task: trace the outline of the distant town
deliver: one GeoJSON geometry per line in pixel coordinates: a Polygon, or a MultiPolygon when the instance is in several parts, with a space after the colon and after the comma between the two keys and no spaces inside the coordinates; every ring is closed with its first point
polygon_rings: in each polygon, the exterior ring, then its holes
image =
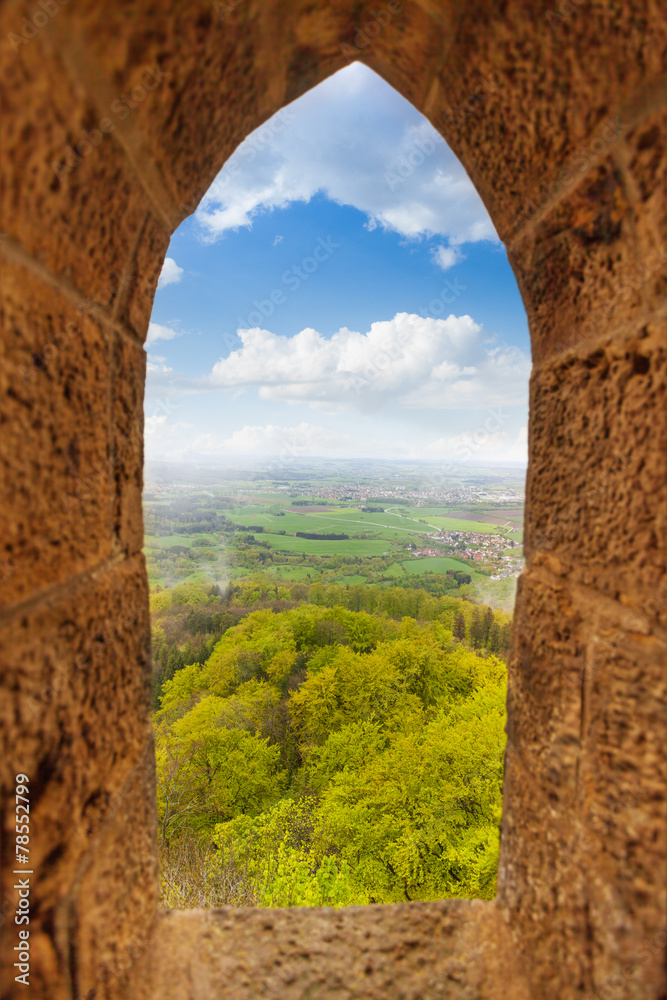
{"type": "Polygon", "coordinates": [[[497,564],[496,571],[490,575],[490,579],[495,580],[517,577],[523,569],[523,558],[518,554],[520,550],[517,545],[517,554],[507,551],[508,546],[513,550],[516,543],[503,534],[499,535],[465,531],[440,531],[426,536],[433,543],[432,547],[413,548],[409,545],[408,549],[413,557],[421,558],[441,556],[449,554],[461,558],[470,559],[477,563],[485,564],[492,563],[497,564]]]}

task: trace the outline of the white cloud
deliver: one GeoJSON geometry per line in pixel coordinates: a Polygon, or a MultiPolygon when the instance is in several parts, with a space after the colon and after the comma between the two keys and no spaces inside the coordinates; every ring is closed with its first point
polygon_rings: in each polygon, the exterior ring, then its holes
{"type": "Polygon", "coordinates": [[[147,372],[153,374],[161,373],[159,374],[169,373],[173,371],[173,369],[166,365],[166,360],[164,357],[151,355],[149,354],[147,358],[147,372]]]}
{"type": "Polygon", "coordinates": [[[166,257],[158,280],[158,289],[168,285],[180,282],[184,269],[177,265],[174,259],[170,257],[166,257]]]}
{"type": "Polygon", "coordinates": [[[291,427],[270,424],[265,426],[246,426],[238,430],[221,442],[222,450],[240,454],[269,454],[281,456],[286,463],[291,457],[327,454],[348,454],[353,446],[351,435],[301,421],[298,425],[291,427]]]}
{"type": "Polygon", "coordinates": [[[144,428],[144,434],[147,444],[151,442],[160,435],[160,431],[164,426],[168,417],[163,414],[161,415],[150,415],[145,417],[144,428]]]}
{"type": "Polygon", "coordinates": [[[369,331],[362,333],[343,328],[328,339],[309,327],[290,339],[259,328],[237,331],[243,346],[215,364],[208,379],[210,385],[226,389],[258,388],[260,399],[304,404],[326,412],[373,412],[396,404],[415,409],[479,409],[480,405],[519,405],[525,402],[531,361],[517,348],[499,345],[468,315],[443,319],[425,318],[414,314],[398,313],[392,320],[373,323],[369,331]]]}
{"type": "Polygon", "coordinates": [[[424,457],[460,463],[468,462],[475,463],[488,461],[501,463],[506,462],[527,463],[527,427],[523,425],[516,434],[502,428],[509,423],[509,415],[500,408],[489,410],[485,416],[474,428],[424,444],[419,451],[419,457],[424,457]]]}
{"type": "Polygon", "coordinates": [[[408,237],[439,234],[453,244],[497,239],[494,228],[479,196],[459,161],[429,123],[404,99],[371,70],[358,63],[340,71],[282,111],[249,136],[226,163],[196,213],[205,238],[215,239],[230,229],[252,225],[253,216],[260,211],[284,207],[295,201],[307,202],[319,191],[338,204],[354,206],[366,215],[369,228],[380,226],[408,237]]]}
{"type": "Polygon", "coordinates": [[[323,455],[347,456],[358,451],[359,438],[334,428],[320,426],[304,421],[292,426],[272,424],[243,426],[226,435],[207,431],[198,432],[192,430],[192,425],[178,421],[170,421],[165,414],[145,416],[145,434],[147,447],[153,456],[161,453],[178,460],[203,459],[218,456],[270,456],[286,466],[296,458],[323,455]]]}
{"type": "Polygon", "coordinates": [[[443,270],[447,270],[465,258],[458,247],[454,245],[446,246],[441,245],[435,248],[432,252],[432,256],[435,263],[443,270]]]}
{"type": "Polygon", "coordinates": [[[178,336],[179,331],[169,326],[159,324],[154,322],[150,322],[146,340],[146,346],[159,340],[170,340],[178,336]]]}
{"type": "Polygon", "coordinates": [[[144,435],[147,454],[154,457],[161,456],[167,460],[187,460],[191,454],[190,447],[195,431],[192,423],[170,419],[169,413],[154,413],[145,415],[144,426],[144,435]]]}
{"type": "Polygon", "coordinates": [[[308,457],[353,458],[367,457],[429,461],[460,466],[467,464],[515,462],[525,463],[527,455],[526,428],[517,426],[517,413],[491,408],[465,420],[460,413],[452,421],[448,434],[432,435],[427,429],[383,422],[372,417],[345,422],[337,418],[327,426],[303,420],[297,423],[261,423],[243,424],[230,433],[213,431],[160,414],[146,417],[146,444],[148,457],[168,460],[196,462],[225,457],[244,458],[263,456],[286,468],[294,461],[308,457]]]}

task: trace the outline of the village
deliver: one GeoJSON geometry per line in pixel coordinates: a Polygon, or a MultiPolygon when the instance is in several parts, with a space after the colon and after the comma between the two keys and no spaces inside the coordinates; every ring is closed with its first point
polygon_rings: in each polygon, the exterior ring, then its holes
{"type": "Polygon", "coordinates": [[[446,553],[484,565],[492,564],[495,571],[489,579],[498,580],[518,576],[523,568],[523,560],[520,546],[502,534],[494,534],[466,531],[442,530],[425,536],[434,544],[416,549],[413,542],[408,548],[412,556],[420,558],[441,556],[446,553]]]}

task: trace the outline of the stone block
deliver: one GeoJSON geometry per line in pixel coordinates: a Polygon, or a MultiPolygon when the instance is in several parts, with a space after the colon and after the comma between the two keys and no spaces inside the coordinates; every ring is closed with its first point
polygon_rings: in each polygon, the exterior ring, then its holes
{"type": "Polygon", "coordinates": [[[121,112],[115,113],[110,106],[99,108],[73,75],[72,64],[58,47],[59,31],[68,34],[73,8],[54,2],[58,13],[51,17],[34,4],[11,4],[0,11],[0,33],[6,44],[0,75],[4,103],[0,135],[4,167],[13,179],[0,187],[0,231],[16,239],[27,252],[53,274],[67,280],[96,307],[111,310],[130,277],[130,264],[135,242],[147,216],[149,200],[115,135],[122,123],[121,112]],[[46,23],[13,51],[9,36],[21,36],[21,27],[39,12],[46,23]]]}
{"type": "Polygon", "coordinates": [[[127,989],[133,973],[150,945],[159,902],[159,883],[156,844],[155,762],[153,745],[150,739],[143,754],[136,760],[123,785],[111,799],[106,812],[88,834],[88,850],[79,867],[72,897],[68,902],[72,933],[72,944],[81,959],[76,971],[80,996],[115,995],[127,989]]]}
{"type": "MultiPolygon", "coordinates": [[[[437,81],[425,110],[433,122],[445,121],[445,137],[461,159],[486,204],[502,240],[509,246],[554,196],[561,197],[584,176],[602,148],[614,149],[603,137],[607,123],[623,112],[623,123],[630,123],[642,101],[652,102],[661,89],[667,48],[667,23],[645,2],[623,4],[572,2],[539,6],[527,0],[510,4],[478,0],[465,4],[438,4],[432,15],[444,27],[437,81]],[[614,55],[610,57],[609,40],[614,38],[614,55]],[[612,58],[615,73],[608,72],[612,58]]],[[[382,74],[400,88],[400,73],[391,71],[391,55],[383,53],[382,74]]]]}
{"type": "Polygon", "coordinates": [[[627,131],[624,143],[623,157],[631,180],[637,218],[637,227],[641,257],[647,264],[641,275],[647,310],[663,307],[667,294],[667,153],[665,148],[667,131],[667,115],[664,108],[627,131]]]}
{"type": "Polygon", "coordinates": [[[18,602],[36,590],[62,582],[108,558],[111,551],[111,506],[113,494],[110,446],[111,424],[111,349],[108,331],[75,309],[67,299],[22,268],[3,264],[3,297],[0,314],[3,333],[3,361],[0,371],[2,414],[0,494],[2,498],[3,539],[0,554],[0,590],[4,603],[18,602]]]}
{"type": "Polygon", "coordinates": [[[152,216],[148,216],[137,243],[136,254],[132,268],[132,275],[128,283],[126,294],[118,312],[118,319],[136,332],[140,340],[144,339],[147,333],[157,285],[169,244],[169,234],[162,223],[152,216]]]}
{"type": "Polygon", "coordinates": [[[63,889],[63,871],[81,852],[90,812],[98,818],[108,797],[117,791],[149,737],[150,679],[148,603],[143,557],[138,557],[96,578],[81,582],[77,590],[62,599],[3,621],[0,637],[4,669],[2,677],[2,778],[4,787],[10,787],[17,769],[30,776],[31,816],[35,826],[34,861],[41,870],[40,888],[46,897],[63,889]]]}
{"type": "Polygon", "coordinates": [[[656,943],[667,916],[661,882],[655,876],[665,852],[664,797],[667,736],[667,699],[664,675],[665,645],[657,638],[628,629],[634,617],[621,606],[543,570],[534,568],[523,575],[518,597],[508,695],[508,726],[498,903],[509,910],[511,925],[521,928],[522,948],[529,949],[535,995],[547,995],[554,973],[554,950],[561,974],[558,996],[579,997],[578,988],[600,997],[614,996],[615,983],[625,982],[623,996],[641,998],[648,986],[658,991],[662,976],[656,943]],[[586,937],[589,953],[584,961],[578,944],[586,937]],[[550,927],[549,939],[537,928],[550,927]]]}
{"type": "Polygon", "coordinates": [[[542,364],[532,373],[530,461],[527,485],[526,551],[533,560],[543,560],[557,574],[570,577],[573,583],[587,585],[641,613],[665,617],[663,540],[667,517],[667,424],[664,325],[656,323],[637,329],[636,336],[624,342],[614,341],[596,350],[542,364]]]}
{"type": "Polygon", "coordinates": [[[142,501],[144,448],[143,443],[143,415],[146,354],[143,347],[124,336],[116,336],[113,365],[113,526],[114,536],[126,557],[141,552],[144,543],[142,501]]]}
{"type": "Polygon", "coordinates": [[[633,321],[643,304],[642,268],[650,263],[643,260],[636,244],[633,212],[624,187],[621,170],[609,158],[589,175],[508,253],[518,279],[531,326],[533,359],[537,361],[570,349],[584,349],[587,341],[597,341],[611,330],[633,321]]]}

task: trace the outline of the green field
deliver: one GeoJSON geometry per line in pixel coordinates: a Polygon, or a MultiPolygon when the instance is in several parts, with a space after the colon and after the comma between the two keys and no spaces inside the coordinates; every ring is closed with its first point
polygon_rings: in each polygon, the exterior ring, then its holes
{"type": "MultiPolygon", "coordinates": [[[[432,510],[419,509],[417,512],[420,518],[428,522],[428,524],[440,529],[451,531],[462,531],[499,534],[499,526],[483,521],[475,521],[449,517],[440,510],[436,509],[432,510]]],[[[515,533],[513,529],[512,533],[513,537],[515,533]]]]}
{"type": "Polygon", "coordinates": [[[299,531],[359,531],[367,528],[392,528],[394,536],[403,534],[426,533],[431,529],[426,525],[420,525],[398,515],[382,513],[366,513],[356,509],[339,510],[329,513],[286,513],[282,517],[273,511],[261,508],[258,504],[251,507],[236,508],[225,513],[229,520],[242,525],[263,524],[266,530],[283,530],[290,534],[299,531]]]}
{"type": "MultiPolygon", "coordinates": [[[[453,531],[463,531],[494,534],[499,534],[499,527],[485,522],[471,521],[436,516],[429,519],[435,526],[444,530],[453,531]]],[[[511,535],[515,534],[514,528],[511,535]]]]}
{"type": "MultiPolygon", "coordinates": [[[[471,574],[474,593],[482,586],[491,592],[508,590],[507,580],[493,581],[453,553],[423,558],[411,557],[409,548],[440,548],[426,537],[438,530],[504,535],[508,552],[520,558],[520,548],[509,548],[522,539],[522,476],[482,470],[478,485],[472,485],[468,470],[464,478],[443,488],[441,506],[428,483],[422,494],[420,467],[384,463],[330,463],[314,461],[305,464],[306,475],[295,474],[280,490],[258,472],[255,480],[244,470],[202,473],[203,481],[193,478],[200,473],[183,467],[171,488],[165,477],[156,477],[154,487],[147,483],[145,552],[150,580],[168,585],[180,580],[225,580],[269,574],[274,580],[353,584],[372,583],[383,585],[429,574],[444,579],[425,581],[424,586],[445,587],[445,573],[460,570],[471,574]],[[297,532],[346,534],[351,537],[340,541],[297,538],[297,532]],[[477,501],[478,486],[498,492],[500,500],[477,501]],[[504,478],[519,497],[518,501],[502,495],[504,478]],[[382,509],[362,512],[363,505],[382,509]],[[178,545],[182,552],[168,551],[178,545]]],[[[503,566],[515,576],[521,564],[503,566]]],[[[504,569],[498,556],[494,568],[504,569]]]]}
{"type": "Polygon", "coordinates": [[[319,541],[294,537],[289,535],[284,536],[266,535],[262,534],[256,537],[264,541],[269,542],[273,550],[294,553],[304,553],[308,555],[340,555],[361,557],[366,556],[380,556],[392,549],[386,539],[352,539],[336,541],[319,541]]]}
{"type": "Polygon", "coordinates": [[[322,514],[302,516],[286,514],[283,518],[257,508],[253,511],[231,512],[226,515],[231,522],[244,526],[256,524],[264,526],[265,531],[270,532],[284,531],[292,535],[298,531],[322,531],[341,530],[329,516],[322,514]]]}
{"type": "Polygon", "coordinates": [[[467,572],[474,576],[474,572],[468,565],[450,557],[425,557],[423,558],[415,558],[406,561],[401,564],[402,568],[410,575],[422,575],[426,573],[434,573],[441,574],[445,573],[449,570],[467,572]]]}
{"type": "Polygon", "coordinates": [[[511,522],[509,529],[502,532],[516,541],[522,537],[522,516],[511,510],[506,518],[503,511],[499,523],[494,523],[490,520],[488,512],[480,510],[479,519],[472,519],[474,512],[465,512],[472,516],[468,518],[458,516],[458,512],[451,511],[446,508],[432,507],[418,507],[410,509],[409,515],[403,515],[404,524],[413,519],[415,530],[424,530],[428,531],[434,528],[451,531],[469,531],[483,533],[499,533],[507,521],[511,522]]]}
{"type": "Polygon", "coordinates": [[[271,567],[267,570],[267,574],[278,579],[293,582],[301,582],[312,577],[312,571],[307,565],[297,566],[280,565],[271,567]]]}
{"type": "Polygon", "coordinates": [[[192,547],[198,536],[190,534],[173,534],[164,536],[156,536],[146,535],[144,543],[145,547],[166,548],[177,545],[188,547],[192,547]]]}

